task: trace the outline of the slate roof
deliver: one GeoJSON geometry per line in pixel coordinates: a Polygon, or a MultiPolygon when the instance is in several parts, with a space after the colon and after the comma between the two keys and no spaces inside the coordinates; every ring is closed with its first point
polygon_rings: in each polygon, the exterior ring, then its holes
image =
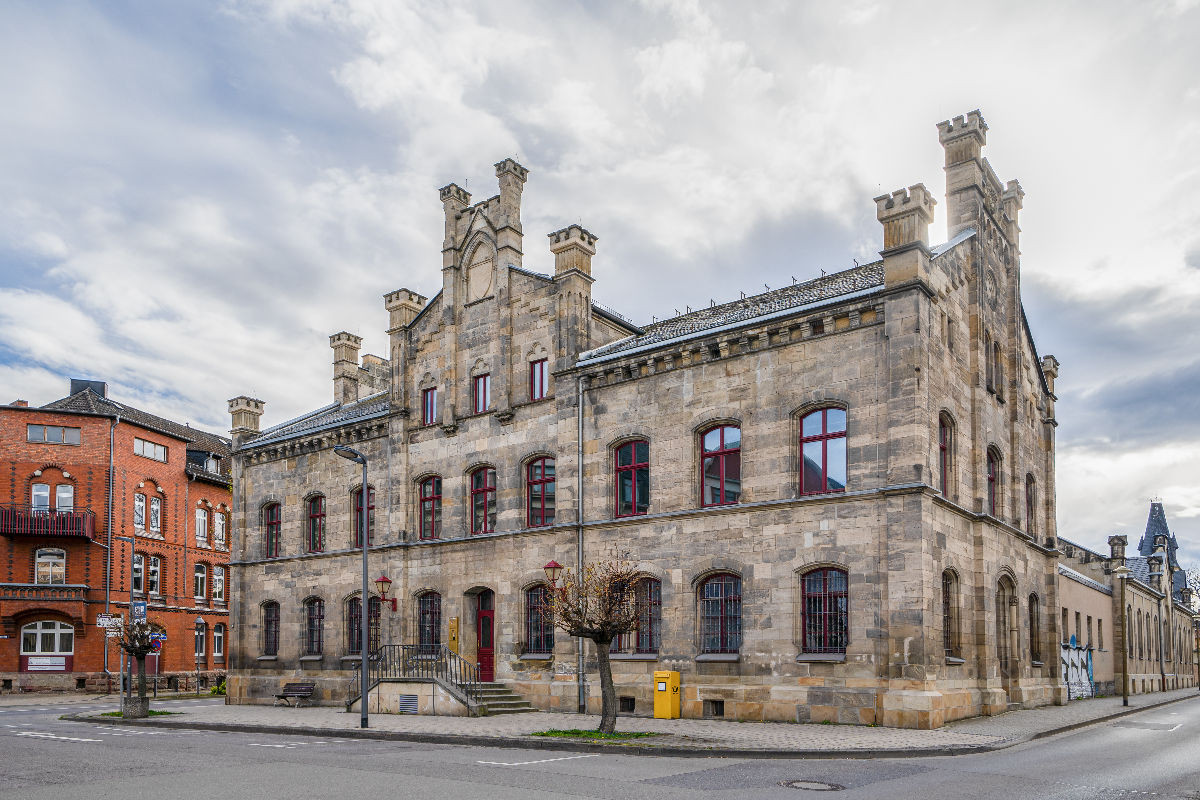
{"type": "Polygon", "coordinates": [[[101,396],[90,389],[84,389],[69,396],[49,403],[41,407],[46,410],[64,410],[110,417],[119,416],[123,420],[181,439],[189,443],[188,449],[214,453],[223,460],[230,455],[231,443],[229,439],[176,422],[101,396]]]}
{"type": "Polygon", "coordinates": [[[580,362],[622,353],[677,338],[783,311],[881,287],[884,282],[883,264],[880,260],[802,283],[767,292],[645,325],[643,334],[628,337],[581,354],[580,362]]]}
{"type": "Polygon", "coordinates": [[[245,442],[242,447],[254,447],[334,427],[357,420],[386,414],[391,409],[387,391],[358,400],[352,404],[342,405],[336,402],[262,431],[259,435],[245,442]]]}
{"type": "MultiPolygon", "coordinates": [[[[1164,534],[1167,538],[1167,545],[1166,550],[1169,565],[1177,569],[1173,580],[1172,593],[1176,599],[1181,599],[1181,590],[1186,586],[1186,578],[1178,562],[1177,556],[1178,544],[1175,536],[1169,529],[1166,519],[1163,504],[1159,502],[1151,502],[1146,528],[1138,547],[1138,552],[1144,557],[1153,554],[1155,536],[1164,534]]],[[[1145,571],[1148,577],[1148,565],[1145,571]]]]}

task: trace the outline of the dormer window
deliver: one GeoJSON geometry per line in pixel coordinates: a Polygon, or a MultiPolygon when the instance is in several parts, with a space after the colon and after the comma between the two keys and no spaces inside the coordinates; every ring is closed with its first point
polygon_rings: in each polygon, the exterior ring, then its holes
{"type": "Polygon", "coordinates": [[[213,473],[219,473],[219,458],[216,456],[211,454],[206,458],[204,467],[206,472],[213,473]]]}

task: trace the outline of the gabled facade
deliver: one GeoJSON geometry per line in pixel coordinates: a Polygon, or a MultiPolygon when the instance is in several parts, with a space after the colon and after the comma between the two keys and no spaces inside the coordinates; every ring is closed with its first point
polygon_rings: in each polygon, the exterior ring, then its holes
{"type": "Polygon", "coordinates": [[[147,618],[168,635],[159,654],[148,659],[147,670],[162,679],[162,688],[217,682],[224,674],[228,637],[228,563],[232,526],[229,440],[147,413],[109,398],[103,381],[72,381],[69,396],[37,408],[21,400],[0,408],[0,634],[0,691],[82,690],[105,691],[119,680],[120,651],[95,622],[105,612],[128,619],[130,600],[147,602],[147,618]]]}
{"type": "Polygon", "coordinates": [[[454,183],[440,190],[445,216],[442,287],[431,299],[406,288],[387,294],[389,357],[358,356],[359,337],[334,334],[334,403],[304,417],[260,430],[261,399],[232,399],[238,546],[234,559],[236,642],[230,682],[231,702],[268,702],[286,675],[315,679],[324,702],[342,702],[358,652],[360,559],[353,521],[362,478],[331,449],[345,443],[367,455],[374,510],[371,569],[390,578],[399,611],[379,611],[379,643],[449,648],[544,709],[598,708],[594,658],[548,626],[538,609],[545,564],[552,559],[569,566],[622,552],[639,566],[640,628],[614,647],[615,679],[625,709],[649,714],[654,669],[681,672],[684,716],[865,723],[928,728],[965,716],[1066,700],[1057,670],[1054,473],[1054,358],[1038,356],[1020,301],[1019,184],[1002,184],[981,154],[988,128],[977,111],[938,125],[946,156],[950,241],[931,247],[927,236],[936,201],[920,184],[875,199],[883,244],[880,261],[639,328],[590,300],[597,238],[577,224],[550,234],[554,276],[524,270],[520,199],[528,172],[510,159],[496,165],[500,194],[476,204],[454,183]]]}

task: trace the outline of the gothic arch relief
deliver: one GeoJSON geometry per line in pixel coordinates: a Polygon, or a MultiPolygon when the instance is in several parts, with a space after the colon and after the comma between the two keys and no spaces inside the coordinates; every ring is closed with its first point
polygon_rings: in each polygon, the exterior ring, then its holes
{"type": "Polygon", "coordinates": [[[465,301],[469,303],[482,299],[492,294],[494,275],[495,247],[489,242],[484,240],[476,246],[467,260],[465,301]]]}

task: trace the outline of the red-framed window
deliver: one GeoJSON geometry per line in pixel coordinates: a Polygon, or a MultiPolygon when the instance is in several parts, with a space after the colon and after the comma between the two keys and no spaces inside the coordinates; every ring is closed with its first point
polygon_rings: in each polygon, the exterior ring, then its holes
{"type": "Polygon", "coordinates": [[[803,648],[805,653],[845,653],[848,639],[848,574],[843,570],[832,568],[822,568],[807,573],[801,577],[802,601],[802,628],[804,633],[803,648]]]}
{"type": "Polygon", "coordinates": [[[615,516],[620,517],[647,514],[649,501],[649,446],[646,440],[637,440],[624,443],[617,448],[614,455],[615,489],[615,516]]]}
{"type": "Polygon", "coordinates": [[[271,503],[264,508],[264,513],[265,558],[277,558],[280,554],[281,518],[281,505],[277,503],[271,503]]]}
{"type": "Polygon", "coordinates": [[[493,532],[496,527],[496,471],[490,467],[480,467],[471,473],[470,480],[471,512],[471,531],[473,535],[493,532]]]}
{"type": "Polygon", "coordinates": [[[1036,481],[1032,474],[1027,474],[1026,479],[1025,491],[1026,523],[1027,532],[1035,535],[1037,527],[1037,518],[1036,481]]]}
{"type": "Polygon", "coordinates": [[[838,408],[826,408],[814,411],[804,416],[801,422],[801,437],[800,441],[802,457],[801,482],[801,494],[814,494],[845,491],[847,479],[846,410],[838,408]]]}
{"type": "MultiPolygon", "coordinates": [[[[347,654],[360,654],[362,611],[362,605],[359,597],[352,597],[347,604],[347,654]]],[[[379,597],[371,596],[368,602],[368,638],[369,652],[373,653],[379,649],[380,641],[381,601],[379,597]]]]}
{"type": "Polygon", "coordinates": [[[632,652],[642,654],[653,654],[658,652],[661,642],[661,583],[657,579],[646,577],[635,581],[633,588],[633,599],[637,613],[636,627],[631,631],[614,638],[611,651],[617,653],[632,652]]]}
{"type": "Polygon", "coordinates": [[[738,426],[725,425],[712,428],[702,434],[702,506],[711,506],[738,503],[741,493],[741,456],[740,452],[741,432],[738,426]]]}
{"type": "Polygon", "coordinates": [[[999,503],[999,482],[1000,478],[999,465],[999,454],[993,449],[989,448],[987,452],[987,512],[995,517],[998,511],[999,503]]]}
{"type": "Polygon", "coordinates": [[[324,601],[319,598],[311,598],[304,603],[305,619],[303,646],[303,656],[322,655],[323,649],[324,601]]]}
{"type": "Polygon", "coordinates": [[[418,597],[418,637],[419,653],[426,655],[436,655],[441,649],[441,595],[436,592],[426,592],[418,597]]]}
{"type": "Polygon", "coordinates": [[[951,570],[945,570],[942,574],[942,606],[943,628],[943,648],[946,657],[960,657],[960,650],[958,628],[958,582],[956,574],[951,570]]]}
{"type": "Polygon", "coordinates": [[[944,496],[948,496],[948,490],[950,483],[949,477],[951,469],[951,464],[953,440],[953,430],[949,420],[944,414],[939,416],[939,470],[938,483],[939,489],[944,496]]]}
{"type": "MultiPolygon", "coordinates": [[[[362,526],[362,491],[360,487],[353,492],[353,499],[354,517],[352,527],[354,532],[352,548],[358,548],[362,546],[361,530],[362,526]]],[[[373,487],[368,487],[367,528],[368,532],[367,537],[368,545],[374,545],[375,511],[375,491],[373,487]]]]}
{"type": "Polygon", "coordinates": [[[280,609],[278,603],[270,601],[263,604],[262,609],[263,626],[262,631],[262,654],[266,656],[276,656],[278,651],[280,620],[280,609]]]}
{"type": "Polygon", "coordinates": [[[1029,625],[1029,646],[1031,661],[1038,662],[1042,661],[1040,639],[1040,602],[1037,594],[1030,594],[1028,599],[1029,625]]]}
{"type": "Polygon", "coordinates": [[[551,654],[554,648],[554,628],[549,606],[550,597],[547,585],[538,585],[527,590],[525,594],[526,628],[526,653],[551,654]]]}
{"type": "Polygon", "coordinates": [[[546,397],[548,393],[548,359],[541,359],[530,363],[530,400],[533,401],[542,399],[546,397]]]}
{"type": "Polygon", "coordinates": [[[423,480],[420,484],[420,518],[419,527],[421,539],[440,539],[441,527],[442,493],[442,480],[440,476],[432,476],[423,480]]]}
{"type": "Polygon", "coordinates": [[[437,387],[423,389],[421,394],[422,402],[422,425],[427,426],[435,424],[437,420],[437,387]]]}
{"type": "Polygon", "coordinates": [[[742,637],[741,616],[741,579],[737,576],[726,572],[708,577],[700,587],[701,645],[701,653],[735,653],[739,651],[742,637]]]}
{"type": "Polygon", "coordinates": [[[325,547],[325,496],[317,495],[310,498],[307,502],[307,535],[306,539],[307,551],[311,553],[323,552],[325,547]]]}
{"type": "Polygon", "coordinates": [[[555,459],[547,457],[543,457],[530,462],[527,469],[527,527],[539,527],[553,525],[555,516],[555,459]]]}
{"type": "Polygon", "coordinates": [[[489,410],[491,406],[490,383],[490,374],[474,376],[472,384],[472,393],[473,413],[480,414],[489,410]]]}

